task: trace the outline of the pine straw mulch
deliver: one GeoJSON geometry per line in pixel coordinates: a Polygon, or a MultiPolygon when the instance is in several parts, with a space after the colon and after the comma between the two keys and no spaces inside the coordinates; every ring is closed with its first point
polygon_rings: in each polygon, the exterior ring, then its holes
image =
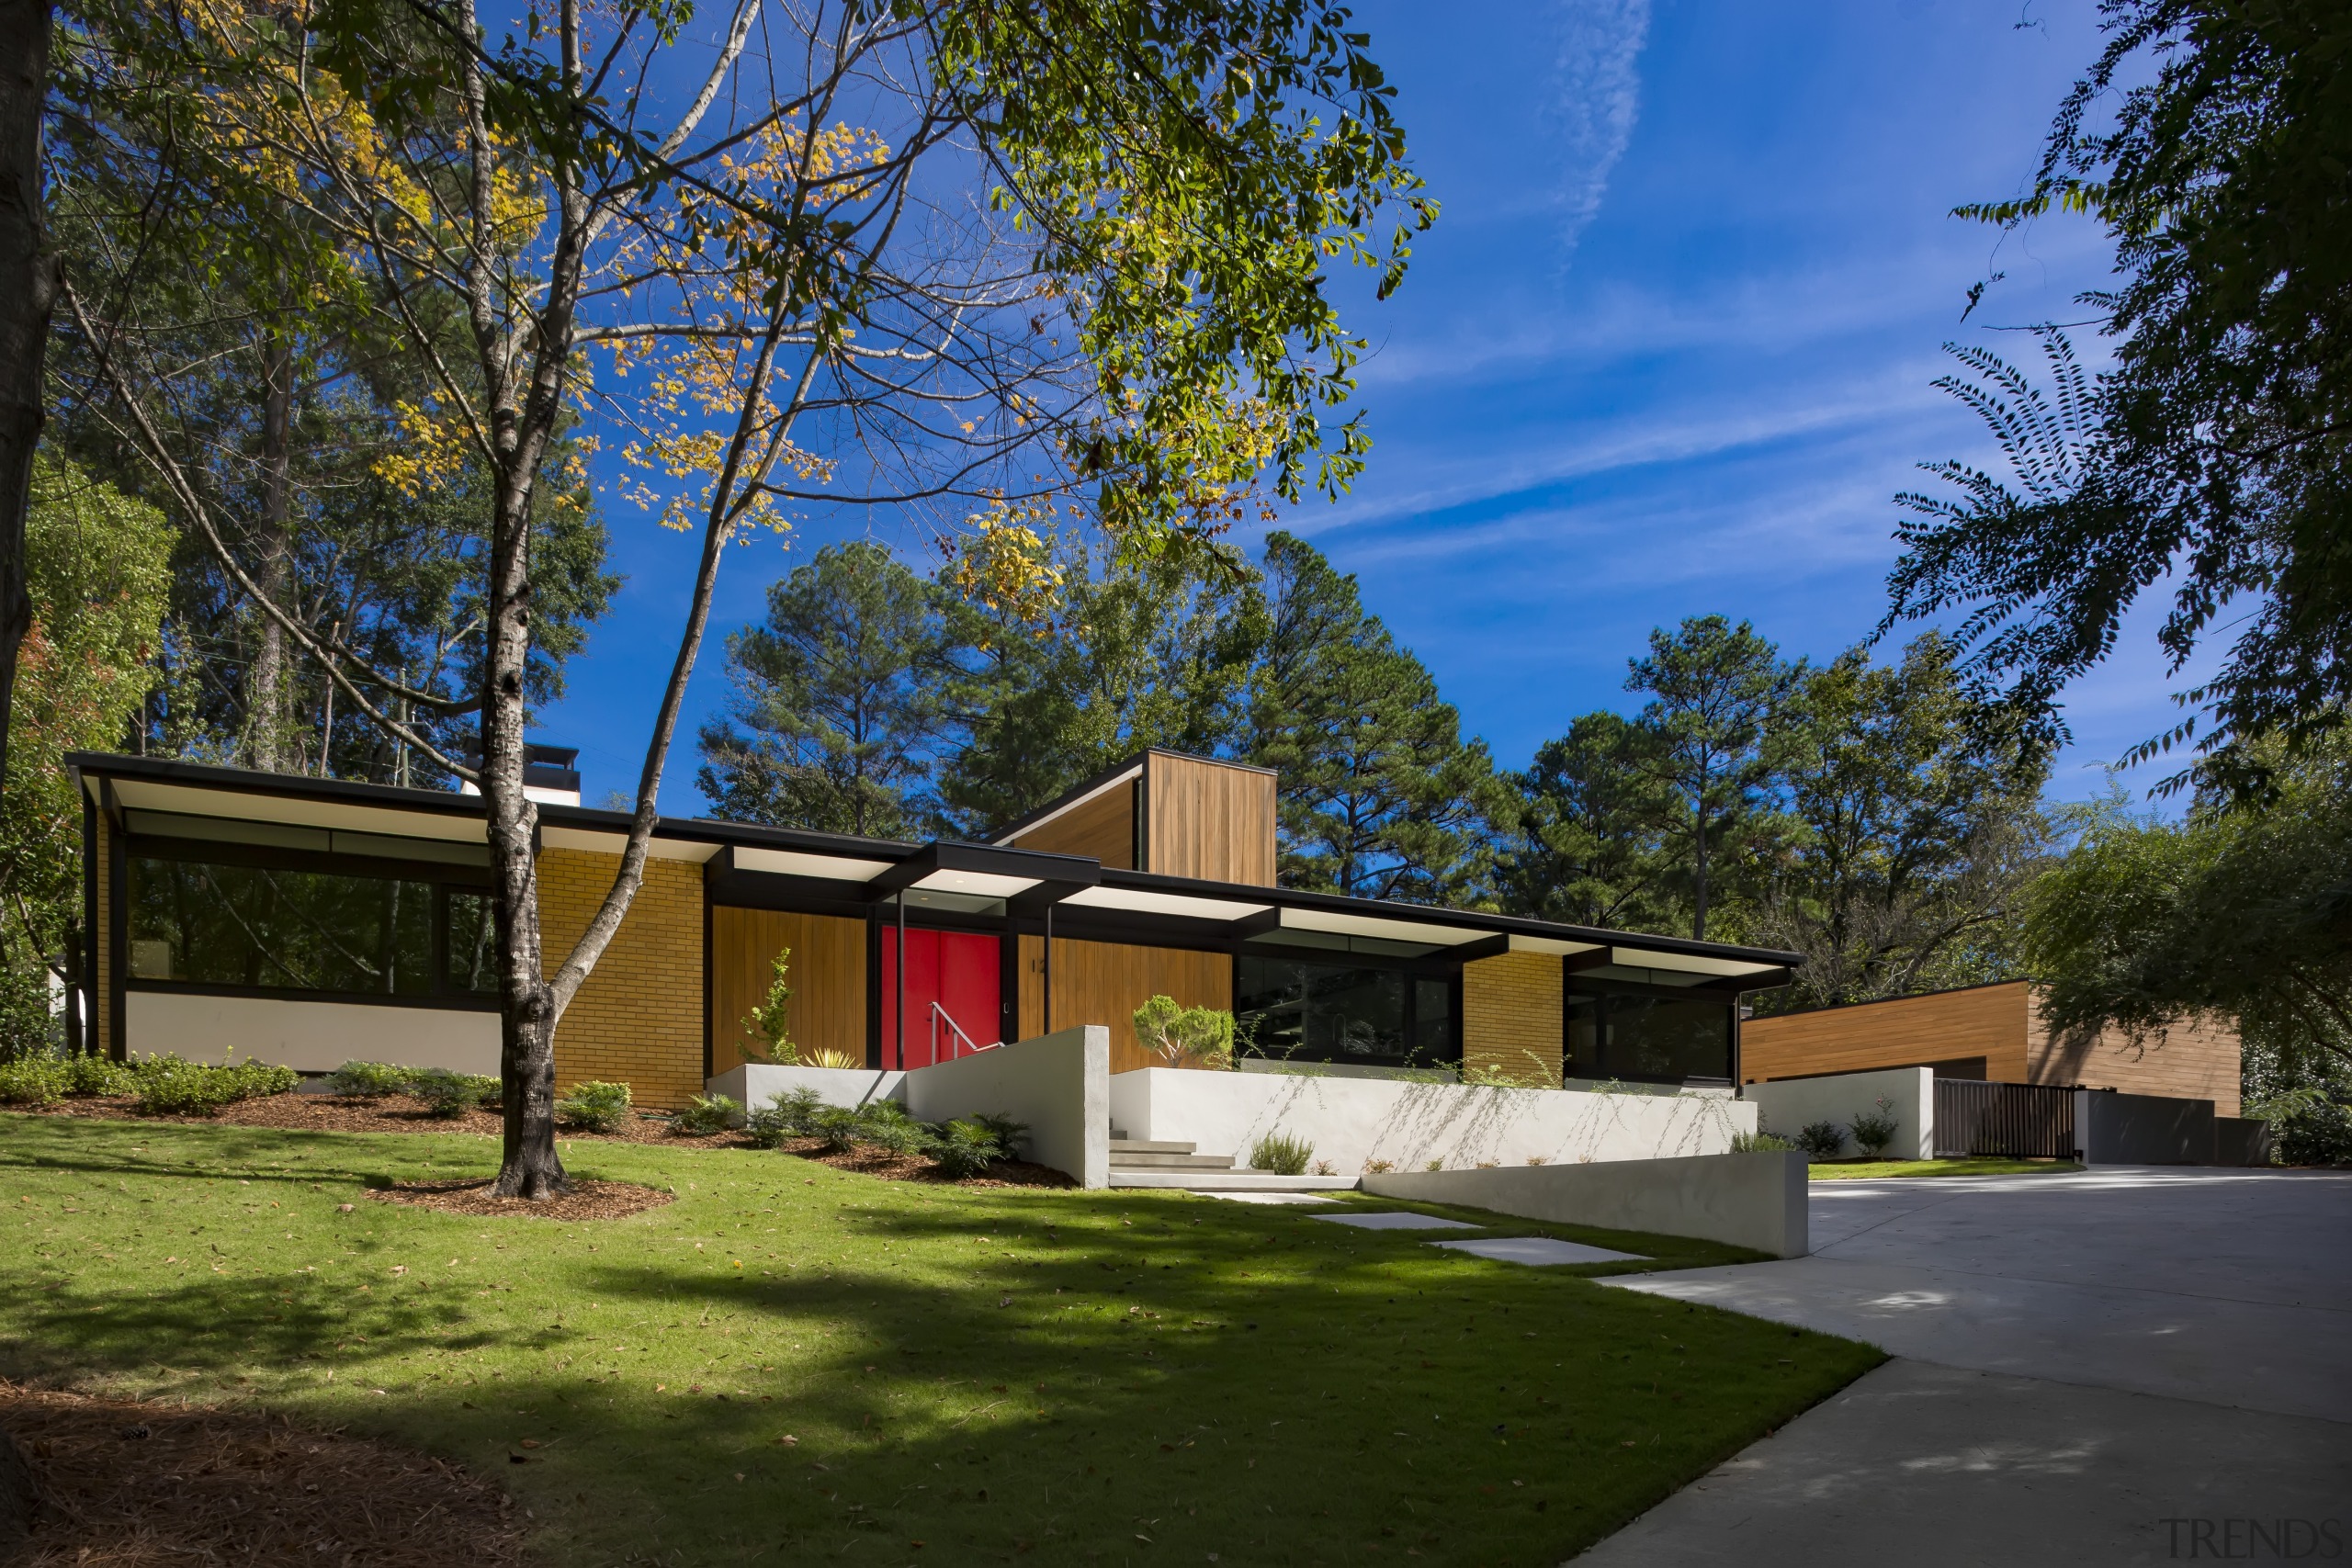
{"type": "Polygon", "coordinates": [[[0,1432],[15,1437],[43,1495],[31,1536],[0,1540],[0,1554],[15,1568],[162,1568],[165,1564],[316,1563],[370,1568],[445,1568],[447,1564],[514,1565],[526,1562],[520,1513],[500,1491],[451,1464],[390,1444],[304,1427],[266,1414],[95,1397],[0,1382],[0,1432]]]}
{"type": "Polygon", "coordinates": [[[542,1201],[492,1196],[492,1179],[395,1185],[369,1190],[368,1196],[378,1201],[423,1207],[472,1216],[526,1216],[570,1222],[619,1219],[674,1202],[675,1193],[640,1185],[575,1177],[568,1194],[542,1201]]]}

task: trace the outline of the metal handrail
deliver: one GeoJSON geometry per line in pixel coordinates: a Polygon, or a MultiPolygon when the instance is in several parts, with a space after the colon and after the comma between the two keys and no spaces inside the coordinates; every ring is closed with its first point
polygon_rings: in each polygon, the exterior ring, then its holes
{"type": "Polygon", "coordinates": [[[981,1051],[997,1048],[1001,1044],[1001,1041],[983,1046],[975,1043],[939,1001],[931,1002],[931,1037],[932,1057],[934,1063],[939,1060],[939,1025],[944,1021],[955,1039],[962,1043],[964,1050],[961,1054],[976,1054],[981,1051]]]}

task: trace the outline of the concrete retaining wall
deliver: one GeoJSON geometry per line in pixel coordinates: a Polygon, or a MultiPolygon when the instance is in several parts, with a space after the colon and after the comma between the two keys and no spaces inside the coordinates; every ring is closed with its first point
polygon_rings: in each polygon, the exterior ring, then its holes
{"type": "Polygon", "coordinates": [[[907,1108],[915,1118],[933,1122],[978,1114],[1005,1114],[1030,1125],[1028,1158],[1070,1175],[1090,1190],[1109,1186],[1109,1032],[1106,1026],[1086,1024],[907,1072],[904,1085],[907,1108]]]}
{"type": "Polygon", "coordinates": [[[1702,1238],[1748,1247],[1782,1258],[1808,1254],[1807,1158],[1800,1153],[1770,1152],[1544,1167],[1385,1174],[1364,1177],[1363,1190],[1383,1197],[1461,1205],[1536,1220],[1702,1238]]]}
{"type": "Polygon", "coordinates": [[[752,1110],[803,1087],[814,1089],[825,1103],[852,1109],[883,1098],[899,1100],[919,1121],[940,1122],[981,1114],[1005,1114],[1030,1126],[1026,1158],[1070,1175],[1087,1188],[1108,1187],[1109,1034],[1104,1026],[1081,1026],[906,1072],[744,1065],[709,1079],[708,1092],[730,1096],[752,1110]]]}
{"type": "Polygon", "coordinates": [[[2110,1091],[2081,1089],[2075,1091],[2075,1138],[2086,1165],[2214,1164],[2216,1153],[2215,1109],[2211,1100],[2125,1094],[2110,1091]]]}
{"type": "Polygon", "coordinates": [[[305,1073],[326,1073],[350,1060],[495,1076],[500,1072],[500,1015],[493,1011],[130,990],[124,996],[127,1054],[134,1058],[170,1054],[193,1062],[246,1061],[285,1066],[305,1073]]]}
{"type": "MultiPolygon", "coordinates": [[[[1934,1075],[1925,1067],[1904,1067],[1757,1083],[1747,1086],[1745,1096],[1758,1107],[1761,1129],[1789,1138],[1801,1128],[1825,1119],[1849,1128],[1855,1116],[1875,1111],[1877,1100],[1885,1099],[1898,1125],[1886,1157],[1900,1159],[1933,1158],[1934,1075]]],[[[1849,1134],[1838,1153],[1856,1156],[1864,1153],[1849,1134]]]]}
{"type": "Polygon", "coordinates": [[[1486,1163],[1524,1167],[1532,1159],[1560,1166],[1726,1153],[1736,1134],[1755,1130],[1755,1108],[1724,1093],[1663,1094],[1493,1088],[1331,1077],[1148,1068],[1114,1075],[1110,1081],[1110,1122],[1132,1139],[1193,1141],[1204,1154],[1232,1155],[1245,1163],[1259,1137],[1277,1132],[1306,1141],[1337,1175],[1353,1176],[1384,1160],[1398,1170],[1420,1170],[1434,1159],[1453,1169],[1486,1163]]]}

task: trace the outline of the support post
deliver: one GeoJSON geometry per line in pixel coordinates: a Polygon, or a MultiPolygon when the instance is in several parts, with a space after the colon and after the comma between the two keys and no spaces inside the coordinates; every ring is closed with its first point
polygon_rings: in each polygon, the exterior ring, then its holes
{"type": "Polygon", "coordinates": [[[905,914],[904,891],[900,890],[895,897],[896,926],[894,976],[896,991],[894,1015],[895,1020],[894,1066],[899,1070],[905,1070],[906,971],[908,964],[905,914]]]}
{"type": "Polygon", "coordinates": [[[1044,909],[1044,921],[1042,976],[1043,992],[1041,999],[1042,1034],[1050,1034],[1053,1031],[1052,1002],[1053,908],[1049,903],[1044,909]]]}

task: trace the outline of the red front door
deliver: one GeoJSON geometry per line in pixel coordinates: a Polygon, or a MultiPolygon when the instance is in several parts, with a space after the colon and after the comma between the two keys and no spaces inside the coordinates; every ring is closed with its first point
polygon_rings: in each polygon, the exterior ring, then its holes
{"type": "Polygon", "coordinates": [[[1001,1043],[1001,999],[999,938],[988,935],[922,930],[906,931],[905,1021],[902,1055],[899,1024],[898,931],[886,926],[881,932],[881,1062],[886,1069],[921,1067],[1001,1043]]]}

